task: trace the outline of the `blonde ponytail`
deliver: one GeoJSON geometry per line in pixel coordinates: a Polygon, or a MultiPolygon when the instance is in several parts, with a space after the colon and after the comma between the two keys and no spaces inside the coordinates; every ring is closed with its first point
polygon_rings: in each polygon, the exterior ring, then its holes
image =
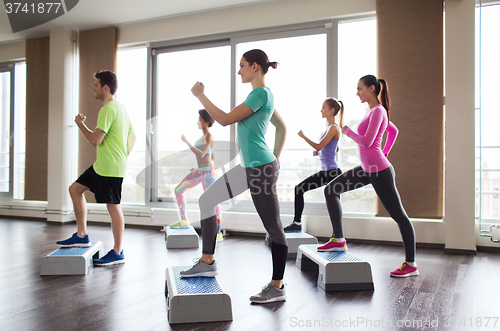
{"type": "Polygon", "coordinates": [[[342,101],[338,100],[338,102],[340,106],[340,110],[338,111],[339,117],[339,126],[341,130],[343,129],[344,125],[343,119],[344,115],[344,106],[342,101]]]}

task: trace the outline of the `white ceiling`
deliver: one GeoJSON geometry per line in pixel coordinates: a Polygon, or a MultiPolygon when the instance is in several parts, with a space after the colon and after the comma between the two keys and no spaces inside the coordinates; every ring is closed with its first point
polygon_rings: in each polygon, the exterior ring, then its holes
{"type": "MultiPolygon", "coordinates": [[[[114,25],[117,26],[129,23],[203,12],[233,7],[264,3],[278,1],[276,0],[80,0],[76,6],[67,13],[51,21],[24,31],[13,33],[10,24],[9,19],[2,3],[0,6],[0,43],[39,36],[48,35],[50,30],[59,28],[66,27],[78,30],[84,30],[114,25]]],[[[12,2],[7,0],[3,2],[12,2]]]]}

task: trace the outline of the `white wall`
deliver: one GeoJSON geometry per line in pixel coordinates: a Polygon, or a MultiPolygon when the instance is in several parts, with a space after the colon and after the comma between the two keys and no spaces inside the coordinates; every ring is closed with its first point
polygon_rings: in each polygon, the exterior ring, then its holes
{"type": "Polygon", "coordinates": [[[0,63],[3,62],[11,61],[15,60],[24,59],[25,57],[25,41],[24,40],[20,41],[13,42],[0,44],[0,63]]]}
{"type": "Polygon", "coordinates": [[[446,249],[460,249],[475,250],[476,241],[475,230],[475,138],[474,130],[475,112],[475,68],[474,64],[475,56],[475,0],[450,0],[446,2],[445,75],[445,105],[446,109],[445,124],[445,208],[444,217],[446,238],[445,236],[446,249]]]}
{"type": "MultiPolygon", "coordinates": [[[[48,209],[71,212],[73,208],[68,192],[68,188],[74,180],[72,156],[74,148],[73,144],[72,133],[75,129],[72,106],[77,92],[74,88],[73,80],[75,57],[73,53],[74,44],[72,40],[73,33],[71,29],[64,28],[50,31],[50,40],[49,102],[48,145],[48,168],[47,179],[49,184],[47,193],[48,209]]],[[[49,221],[56,221],[75,220],[72,216],[52,214],[47,216],[49,221]]]]}
{"type": "Polygon", "coordinates": [[[145,42],[169,40],[245,30],[308,22],[375,12],[375,0],[295,0],[297,1],[276,2],[197,14],[119,26],[119,32],[118,36],[120,45],[133,44],[145,42]]]}

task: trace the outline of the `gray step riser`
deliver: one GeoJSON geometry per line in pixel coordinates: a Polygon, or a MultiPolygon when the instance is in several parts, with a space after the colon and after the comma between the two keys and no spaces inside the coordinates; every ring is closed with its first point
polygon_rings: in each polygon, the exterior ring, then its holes
{"type": "Polygon", "coordinates": [[[303,271],[310,270],[318,270],[318,280],[317,285],[325,291],[367,290],[374,290],[373,281],[371,271],[371,266],[366,262],[361,260],[346,252],[317,252],[318,245],[301,245],[298,250],[296,261],[296,266],[303,271]]]}
{"type": "MultiPolygon", "coordinates": [[[[287,241],[288,247],[288,253],[287,258],[296,258],[299,246],[303,244],[317,244],[318,242],[317,238],[304,232],[300,232],[298,233],[285,233],[287,241]]],[[[268,233],[266,233],[265,244],[270,247],[272,241],[268,233]]]]}
{"type": "Polygon", "coordinates": [[[210,278],[200,277],[196,277],[184,279],[179,276],[180,270],[184,270],[190,268],[188,267],[168,267],[166,271],[166,277],[165,294],[167,298],[168,318],[170,324],[222,321],[233,321],[232,314],[231,300],[229,296],[222,288],[215,277],[210,278]]]}
{"type": "Polygon", "coordinates": [[[176,248],[199,248],[199,237],[197,233],[191,225],[186,229],[173,229],[167,226],[165,234],[166,242],[167,249],[176,248]]]}
{"type": "Polygon", "coordinates": [[[101,258],[100,254],[103,248],[102,241],[92,242],[91,247],[85,248],[60,248],[54,251],[43,258],[42,259],[40,270],[40,275],[84,275],[88,273],[93,266],[93,258],[101,258]]]}

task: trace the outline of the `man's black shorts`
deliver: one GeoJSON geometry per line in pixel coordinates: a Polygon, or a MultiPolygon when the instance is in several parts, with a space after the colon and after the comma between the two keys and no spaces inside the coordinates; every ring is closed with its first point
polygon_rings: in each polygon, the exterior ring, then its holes
{"type": "Polygon", "coordinates": [[[97,203],[120,204],[121,200],[121,195],[123,178],[119,177],[106,177],[98,175],[94,170],[93,166],[90,166],[76,181],[76,182],[89,188],[92,193],[93,191],[97,203]]]}

